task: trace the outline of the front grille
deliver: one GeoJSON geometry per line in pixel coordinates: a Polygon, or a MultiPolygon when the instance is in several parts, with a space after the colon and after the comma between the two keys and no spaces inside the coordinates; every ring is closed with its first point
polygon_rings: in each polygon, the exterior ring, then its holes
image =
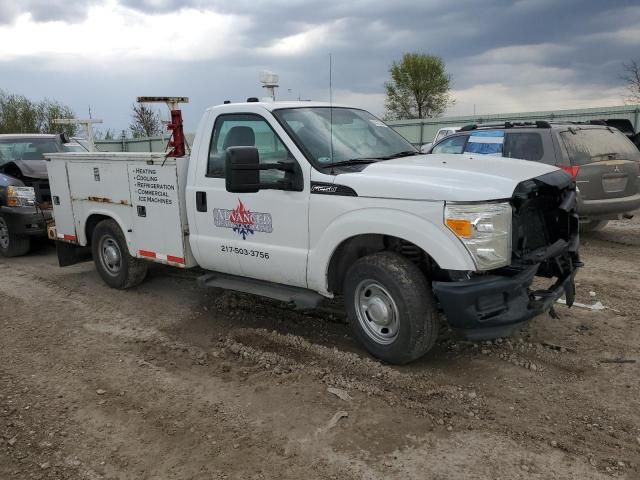
{"type": "Polygon", "coordinates": [[[530,202],[520,208],[520,210],[514,213],[514,223],[517,227],[514,230],[513,246],[516,251],[525,254],[537,249],[553,243],[550,239],[543,210],[534,203],[530,202]]]}
{"type": "Polygon", "coordinates": [[[562,182],[563,178],[558,178],[555,173],[552,178],[555,182],[548,183],[543,181],[544,177],[523,182],[517,187],[512,200],[513,214],[512,261],[516,263],[534,264],[546,259],[552,253],[557,254],[560,248],[565,252],[572,248],[577,249],[577,218],[575,214],[575,206],[572,201],[575,197],[574,187],[572,183],[562,182]]]}

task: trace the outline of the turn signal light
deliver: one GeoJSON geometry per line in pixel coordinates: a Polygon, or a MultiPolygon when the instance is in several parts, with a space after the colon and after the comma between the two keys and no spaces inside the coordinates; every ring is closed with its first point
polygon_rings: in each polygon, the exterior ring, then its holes
{"type": "Polygon", "coordinates": [[[560,166],[560,168],[566,172],[574,179],[576,179],[578,175],[580,168],[579,166],[560,166]]]}
{"type": "Polygon", "coordinates": [[[446,223],[448,227],[456,233],[459,237],[468,238],[472,237],[472,224],[470,220],[460,219],[446,219],[446,223]]]}

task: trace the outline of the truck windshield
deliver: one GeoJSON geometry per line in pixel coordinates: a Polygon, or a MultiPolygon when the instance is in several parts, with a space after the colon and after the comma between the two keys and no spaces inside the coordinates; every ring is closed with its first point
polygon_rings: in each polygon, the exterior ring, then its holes
{"type": "Polygon", "coordinates": [[[329,167],[333,164],[361,163],[368,160],[375,161],[420,154],[410,143],[383,122],[367,112],[362,110],[345,108],[313,107],[277,109],[273,113],[314,165],[319,168],[329,167]]]}
{"type": "Polygon", "coordinates": [[[594,162],[613,159],[618,160],[623,160],[640,161],[640,152],[631,141],[626,138],[622,133],[615,129],[601,128],[588,128],[584,129],[577,129],[561,132],[560,135],[566,148],[572,165],[585,165],[594,162]]]}

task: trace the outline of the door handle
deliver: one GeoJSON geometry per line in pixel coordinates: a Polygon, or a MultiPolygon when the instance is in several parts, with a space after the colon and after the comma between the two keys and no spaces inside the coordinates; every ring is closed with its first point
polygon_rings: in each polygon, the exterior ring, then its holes
{"type": "Polygon", "coordinates": [[[197,191],[196,194],[196,207],[197,211],[202,212],[207,212],[207,201],[206,192],[201,191],[197,191]]]}

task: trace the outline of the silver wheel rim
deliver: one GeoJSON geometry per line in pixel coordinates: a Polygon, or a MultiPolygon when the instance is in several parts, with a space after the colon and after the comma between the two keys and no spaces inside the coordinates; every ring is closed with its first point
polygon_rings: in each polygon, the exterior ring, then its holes
{"type": "Polygon", "coordinates": [[[358,320],[364,332],[374,341],[379,344],[386,345],[390,344],[397,338],[399,331],[399,315],[397,306],[391,294],[379,283],[373,280],[363,280],[357,287],[355,291],[355,309],[358,320]]]}
{"type": "Polygon", "coordinates": [[[7,249],[9,248],[9,242],[10,242],[8,225],[7,225],[5,220],[2,218],[0,218],[0,248],[7,249]]]}
{"type": "Polygon", "coordinates": [[[106,235],[101,238],[99,245],[99,256],[101,264],[107,273],[112,276],[116,276],[120,273],[122,266],[122,254],[119,246],[113,237],[106,235]]]}

